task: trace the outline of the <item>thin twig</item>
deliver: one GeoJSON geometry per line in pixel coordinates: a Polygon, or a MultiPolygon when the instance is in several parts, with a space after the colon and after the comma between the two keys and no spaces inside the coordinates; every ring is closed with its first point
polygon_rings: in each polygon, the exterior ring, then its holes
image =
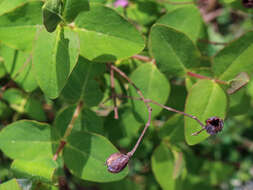
{"type": "MultiPolygon", "coordinates": [[[[170,111],[186,116],[191,118],[195,120],[201,125],[202,129],[205,129],[205,126],[197,117],[190,114],[188,114],[186,113],[175,109],[161,104],[153,100],[149,99],[145,99],[145,102],[152,103],[169,111],[170,111]]],[[[136,100],[140,100],[140,98],[128,96],[122,95],[117,95],[118,98],[127,98],[136,100]]]]}
{"type": "Polygon", "coordinates": [[[112,64],[110,64],[110,78],[111,88],[111,92],[113,100],[114,106],[114,118],[117,119],[119,118],[118,113],[118,111],[116,99],[115,87],[114,78],[114,70],[112,68],[112,64]]]}
{"type": "Polygon", "coordinates": [[[167,0],[158,0],[158,2],[162,3],[166,3],[174,5],[182,5],[189,4],[193,4],[195,3],[190,1],[188,2],[175,2],[167,0]]]}
{"type": "Polygon", "coordinates": [[[187,75],[193,77],[201,79],[212,80],[216,82],[217,83],[224,84],[225,85],[229,85],[229,82],[218,80],[220,79],[215,79],[205,76],[190,72],[187,72],[187,75]]]}
{"type": "Polygon", "coordinates": [[[80,114],[80,113],[82,109],[83,103],[84,102],[80,101],[77,106],[75,110],[71,120],[67,128],[62,140],[61,141],[59,147],[58,147],[56,152],[54,156],[53,157],[54,162],[58,157],[60,153],[63,149],[66,143],[66,140],[67,138],[71,133],[74,126],[74,124],[76,120],[80,114]]]}
{"type": "Polygon", "coordinates": [[[134,154],[140,143],[143,138],[146,131],[150,125],[151,121],[151,117],[152,109],[151,107],[145,99],[145,98],[141,91],[140,90],[126,74],[116,67],[112,65],[111,64],[111,68],[119,74],[129,82],[136,90],[140,97],[140,100],[142,100],[147,108],[148,112],[148,121],[147,121],[143,130],[140,136],[135,145],[131,151],[127,153],[127,156],[130,158],[134,154]]]}
{"type": "Polygon", "coordinates": [[[145,62],[150,62],[154,64],[155,66],[156,64],[156,63],[155,59],[153,59],[149,57],[141,55],[135,54],[137,55],[132,56],[133,59],[139,60],[145,62]]]}
{"type": "Polygon", "coordinates": [[[220,45],[225,46],[229,43],[223,42],[215,42],[203,39],[200,39],[197,41],[210,44],[215,45],[220,45]]]}

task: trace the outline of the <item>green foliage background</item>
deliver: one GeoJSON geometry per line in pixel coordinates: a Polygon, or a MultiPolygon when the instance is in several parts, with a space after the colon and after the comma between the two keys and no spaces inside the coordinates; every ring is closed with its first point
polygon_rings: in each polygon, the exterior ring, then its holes
{"type": "Polygon", "coordinates": [[[251,79],[253,71],[253,9],[245,7],[240,0],[203,1],[185,0],[130,0],[127,7],[118,6],[111,0],[0,0],[0,120],[0,190],[14,190],[29,189],[33,190],[78,189],[136,189],[159,190],[234,189],[253,188],[253,161],[252,157],[253,145],[252,113],[253,83],[251,79]],[[135,89],[115,71],[115,93],[121,97],[116,98],[120,119],[114,119],[113,104],[108,64],[113,64],[124,72],[142,92],[144,97],[195,116],[202,122],[214,115],[226,120],[222,133],[211,137],[205,131],[196,136],[191,135],[202,127],[193,119],[163,109],[157,105],[150,103],[152,109],[151,124],[141,144],[125,169],[116,175],[108,172],[105,164],[107,157],[116,152],[128,153],[134,145],[148,119],[148,112],[144,103],[134,98],[121,98],[126,97],[139,97],[135,89]],[[62,141],[67,142],[56,160],[52,160],[62,141]]]}

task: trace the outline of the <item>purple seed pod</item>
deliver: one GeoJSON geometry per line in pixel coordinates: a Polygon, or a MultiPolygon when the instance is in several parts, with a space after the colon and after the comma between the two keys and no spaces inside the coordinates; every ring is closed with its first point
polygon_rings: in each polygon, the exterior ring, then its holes
{"type": "Polygon", "coordinates": [[[224,124],[223,120],[217,117],[212,117],[206,120],[206,124],[205,129],[208,134],[213,135],[217,134],[218,132],[222,131],[224,124]]]}
{"type": "Polygon", "coordinates": [[[242,3],[244,7],[249,8],[253,8],[253,0],[242,0],[242,3]]]}
{"type": "Polygon", "coordinates": [[[107,168],[109,172],[114,173],[118,173],[124,169],[128,163],[129,159],[130,158],[126,155],[119,153],[115,153],[111,155],[110,155],[108,159],[106,161],[107,168]]]}

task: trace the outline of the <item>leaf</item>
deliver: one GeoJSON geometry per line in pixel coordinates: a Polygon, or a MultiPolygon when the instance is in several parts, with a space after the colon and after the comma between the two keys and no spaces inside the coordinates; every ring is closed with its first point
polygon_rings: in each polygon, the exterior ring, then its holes
{"type": "Polygon", "coordinates": [[[71,103],[75,103],[79,100],[83,99],[86,106],[96,106],[101,100],[103,96],[103,95],[99,87],[97,82],[93,79],[96,77],[105,72],[105,65],[100,63],[91,62],[84,58],[80,56],[77,64],[70,76],[67,83],[62,92],[62,95],[67,102],[71,103]]]}
{"type": "Polygon", "coordinates": [[[18,89],[8,88],[3,94],[3,99],[7,101],[10,105],[10,107],[19,113],[23,114],[27,114],[30,118],[35,119],[40,121],[44,121],[46,120],[46,116],[40,101],[39,101],[33,97],[25,94],[19,90],[18,89]]]}
{"type": "Polygon", "coordinates": [[[43,23],[45,27],[48,32],[52,32],[56,29],[57,25],[61,22],[62,3],[61,0],[47,0],[43,6],[42,8],[43,18],[43,23]]]}
{"type": "Polygon", "coordinates": [[[69,76],[75,66],[76,65],[79,53],[79,44],[77,35],[72,31],[66,28],[59,28],[53,33],[49,33],[43,29],[37,34],[39,35],[35,45],[33,58],[34,66],[38,83],[40,87],[47,97],[54,99],[58,97],[61,91],[66,83],[69,76]]]}
{"type": "Polygon", "coordinates": [[[68,22],[72,22],[80,12],[84,11],[88,11],[89,9],[89,4],[88,0],[64,0],[64,9],[63,14],[62,14],[64,19],[68,22]]]}
{"type": "Polygon", "coordinates": [[[153,154],[152,155],[151,162],[152,170],[156,179],[161,186],[163,190],[173,190],[175,187],[175,180],[173,179],[174,161],[173,154],[165,144],[161,143],[155,150],[153,154]]]}
{"type": "MultiPolygon", "coordinates": [[[[159,71],[154,65],[146,63],[140,66],[132,73],[130,77],[131,79],[140,90],[143,94],[145,99],[149,99],[154,100],[159,103],[162,104],[166,103],[170,93],[170,85],[168,81],[165,76],[161,73],[159,71]]],[[[132,102],[134,111],[137,115],[137,117],[141,117],[142,121],[147,121],[148,117],[148,113],[147,108],[143,102],[144,101],[138,100],[133,100],[132,102]]],[[[159,112],[163,109],[162,108],[156,105],[150,104],[152,108],[152,118],[153,118],[160,113],[159,112]]],[[[130,95],[134,97],[139,97],[139,95],[133,87],[132,86],[128,89],[130,90],[130,95]]]]}
{"type": "Polygon", "coordinates": [[[157,65],[160,71],[166,74],[174,76],[176,75],[179,76],[186,74],[188,70],[193,68],[199,66],[200,60],[199,61],[200,54],[193,42],[185,34],[165,25],[160,24],[156,24],[152,27],[149,39],[149,45],[151,53],[154,57],[156,59],[157,65]]]}
{"type": "MultiPolygon", "coordinates": [[[[194,84],[189,93],[187,97],[185,108],[185,113],[191,114],[195,116],[203,123],[205,123],[205,120],[213,116],[216,116],[224,119],[225,117],[228,104],[226,95],[222,88],[216,83],[212,81],[208,80],[200,80],[195,84],[194,84]]],[[[205,131],[196,136],[192,136],[193,133],[198,131],[202,128],[196,121],[189,117],[185,117],[185,135],[186,141],[189,145],[193,145],[198,143],[204,140],[209,136],[205,131]]]]}
{"type": "Polygon", "coordinates": [[[0,149],[9,157],[13,159],[28,160],[30,161],[36,158],[53,157],[52,152],[50,136],[50,129],[49,125],[33,121],[22,120],[13,123],[4,128],[0,133],[0,149]]]}
{"type": "Polygon", "coordinates": [[[184,7],[176,9],[170,12],[169,12],[156,22],[156,23],[165,25],[175,29],[181,32],[186,34],[189,38],[196,42],[200,35],[202,28],[202,18],[198,8],[194,5],[189,5],[184,7]]]}
{"type": "Polygon", "coordinates": [[[99,182],[107,182],[120,180],[126,176],[128,172],[128,166],[122,172],[115,174],[108,172],[105,163],[108,157],[112,154],[119,151],[106,139],[102,136],[81,131],[79,132],[74,132],[68,137],[67,142],[64,149],[63,154],[64,161],[71,173],[80,178],[85,180],[99,182]]]}
{"type": "Polygon", "coordinates": [[[6,0],[2,0],[2,2],[0,2],[0,15],[4,14],[5,13],[9,12],[14,9],[18,7],[19,6],[20,6],[24,3],[28,1],[29,0],[11,0],[13,1],[6,0]]]}
{"type": "Polygon", "coordinates": [[[27,53],[10,48],[6,46],[1,46],[0,49],[0,54],[3,58],[5,67],[11,78],[20,85],[21,85],[24,90],[28,92],[30,92],[34,90],[38,87],[37,82],[35,78],[34,70],[32,66],[32,55],[31,55],[27,53]]]}
{"type": "Polygon", "coordinates": [[[13,180],[10,180],[2,184],[0,184],[0,190],[21,190],[21,188],[18,183],[16,179],[11,179],[13,180]]]}
{"type": "Polygon", "coordinates": [[[232,94],[239,90],[247,84],[249,83],[250,79],[249,75],[245,72],[243,72],[239,73],[230,83],[230,87],[227,89],[227,93],[229,94],[232,94]]]}
{"type": "Polygon", "coordinates": [[[11,168],[14,171],[15,175],[15,176],[19,176],[23,178],[32,178],[33,180],[37,180],[35,179],[45,182],[52,182],[53,178],[53,176],[57,167],[58,166],[56,162],[52,160],[52,157],[41,157],[43,158],[39,158],[32,160],[20,160],[18,159],[13,161],[11,168]]]}
{"type": "Polygon", "coordinates": [[[234,41],[228,45],[217,54],[214,58],[212,66],[213,71],[216,77],[220,79],[221,80],[230,80],[232,79],[241,72],[252,72],[253,70],[253,63],[252,65],[253,55],[252,53],[253,49],[253,31],[249,31],[251,32],[248,32],[238,39],[234,41]]]}
{"type": "MultiPolygon", "coordinates": [[[[76,120],[75,121],[72,131],[84,131],[98,133],[102,134],[103,132],[103,122],[102,118],[96,115],[96,113],[87,108],[83,108],[80,114],[76,120]]],[[[76,108],[76,104],[71,106],[67,107],[62,110],[58,113],[54,122],[53,129],[55,140],[59,140],[64,137],[66,130],[72,119],[74,112],[76,108]]]]}
{"type": "Polygon", "coordinates": [[[131,56],[140,52],[144,47],[144,42],[142,37],[136,29],[126,20],[111,8],[96,4],[90,4],[90,11],[80,13],[75,20],[75,30],[78,34],[80,39],[80,54],[86,58],[92,60],[102,62],[114,61],[117,59],[122,59],[127,58],[131,56]]]}
{"type": "Polygon", "coordinates": [[[10,12],[8,12],[0,16],[0,41],[4,44],[16,49],[27,51],[31,51],[32,50],[33,42],[37,29],[38,25],[42,25],[42,16],[41,12],[42,2],[40,1],[29,1],[14,9],[10,12]]]}
{"type": "Polygon", "coordinates": [[[166,121],[166,122],[161,128],[159,131],[159,137],[168,140],[171,144],[175,144],[184,141],[184,128],[183,116],[178,114],[174,115],[166,121]]]}

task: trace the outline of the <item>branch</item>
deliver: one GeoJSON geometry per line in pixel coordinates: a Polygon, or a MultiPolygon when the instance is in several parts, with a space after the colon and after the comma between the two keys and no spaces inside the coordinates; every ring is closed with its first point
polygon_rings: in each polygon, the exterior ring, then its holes
{"type": "MultiPolygon", "coordinates": [[[[161,104],[153,100],[149,99],[145,99],[145,103],[146,102],[152,103],[169,111],[170,111],[186,116],[191,118],[195,120],[200,124],[202,128],[201,133],[204,129],[205,131],[205,126],[197,117],[175,109],[161,104]]],[[[128,98],[136,100],[140,100],[140,98],[128,96],[121,95],[117,95],[117,97],[122,98],[128,98]]]]}
{"type": "Polygon", "coordinates": [[[66,140],[67,138],[71,133],[74,126],[74,124],[76,120],[80,114],[83,104],[83,103],[84,102],[80,101],[77,106],[75,110],[71,120],[67,128],[62,140],[61,141],[59,147],[58,147],[56,152],[54,156],[53,155],[53,160],[56,161],[60,153],[63,149],[66,143],[66,140]]]}
{"type": "Polygon", "coordinates": [[[135,88],[140,97],[140,100],[142,100],[147,108],[148,112],[148,121],[147,121],[143,130],[140,136],[135,145],[131,151],[127,153],[127,155],[129,158],[132,157],[138,147],[140,143],[143,138],[146,131],[150,125],[151,121],[151,117],[152,109],[150,105],[148,103],[144,97],[144,96],[140,90],[126,74],[116,67],[112,65],[111,64],[111,68],[124,78],[135,88]]]}
{"type": "Polygon", "coordinates": [[[205,76],[190,72],[187,72],[187,75],[193,77],[201,79],[212,80],[216,82],[217,83],[219,83],[225,85],[229,85],[229,82],[218,80],[220,79],[215,79],[205,76]]]}
{"type": "Polygon", "coordinates": [[[117,119],[119,118],[118,113],[118,111],[116,99],[115,87],[114,78],[114,70],[112,68],[112,64],[109,64],[110,70],[110,78],[111,88],[111,92],[113,100],[114,106],[114,118],[117,119]]]}
{"type": "Polygon", "coordinates": [[[223,42],[215,42],[203,39],[199,39],[198,41],[204,43],[206,43],[214,45],[220,45],[225,46],[229,43],[223,42]]]}

